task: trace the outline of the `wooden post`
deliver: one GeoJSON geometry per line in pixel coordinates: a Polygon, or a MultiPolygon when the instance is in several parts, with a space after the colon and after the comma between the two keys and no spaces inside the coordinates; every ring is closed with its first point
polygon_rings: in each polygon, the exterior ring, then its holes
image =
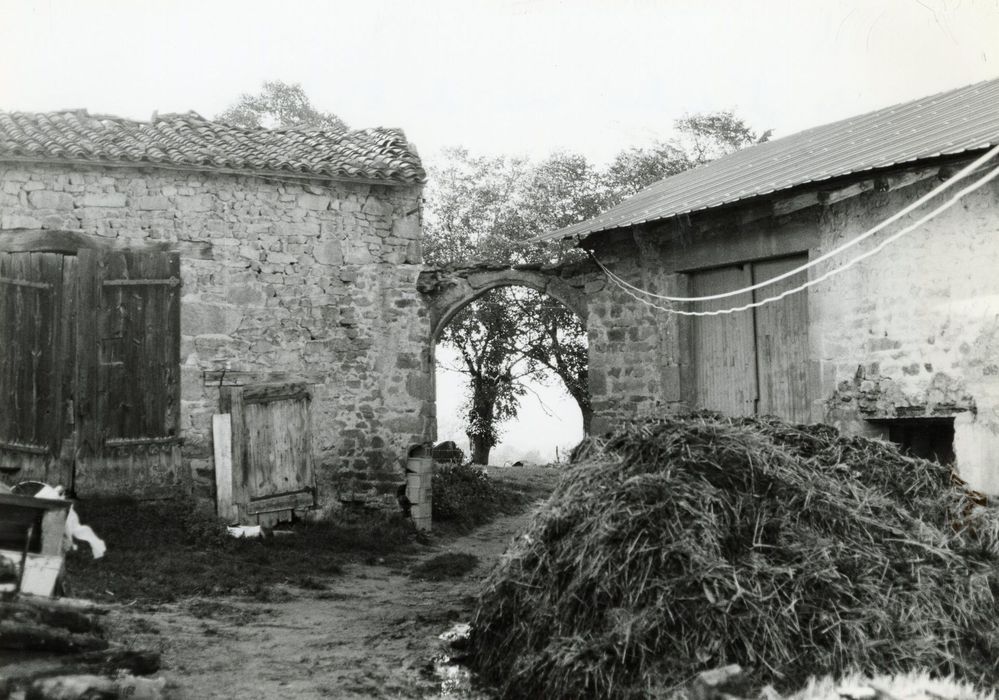
{"type": "Polygon", "coordinates": [[[244,388],[239,386],[222,386],[220,390],[220,411],[230,415],[231,441],[232,506],[231,510],[232,518],[239,523],[247,523],[246,507],[249,500],[249,490],[247,481],[246,432],[244,413],[244,388]]]}
{"type": "Polygon", "coordinates": [[[237,515],[233,499],[232,446],[232,426],[230,413],[213,415],[213,433],[215,474],[217,501],[217,515],[231,525],[236,519],[237,515]]]}

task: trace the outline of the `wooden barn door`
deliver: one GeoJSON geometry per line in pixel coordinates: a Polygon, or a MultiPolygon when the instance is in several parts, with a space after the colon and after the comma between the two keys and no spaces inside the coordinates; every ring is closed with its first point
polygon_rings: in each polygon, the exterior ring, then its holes
{"type": "Polygon", "coordinates": [[[313,506],[315,502],[315,487],[311,445],[310,410],[311,397],[307,385],[294,383],[221,387],[221,412],[230,415],[232,455],[231,466],[232,504],[220,504],[220,516],[232,521],[270,525],[290,515],[293,510],[313,506]]]}
{"type": "Polygon", "coordinates": [[[71,348],[73,341],[73,304],[75,297],[75,258],[53,253],[0,253],[0,479],[10,482],[37,480],[72,488],[72,412],[65,409],[71,399],[71,348]]]}
{"type": "MultiPolygon", "coordinates": [[[[692,326],[696,406],[734,416],[746,416],[755,414],[758,395],[757,367],[754,346],[754,322],[752,313],[743,312],[714,316],[694,317],[692,326]]],[[[709,270],[691,274],[692,296],[704,296],[738,289],[751,285],[752,268],[748,264],[709,270]]],[[[704,303],[698,308],[707,311],[742,305],[752,300],[751,292],[704,303]]]]}
{"type": "MultiPolygon", "coordinates": [[[[775,415],[794,422],[805,423],[809,421],[810,407],[807,376],[808,372],[808,336],[807,291],[801,291],[755,309],[757,362],[760,390],[758,410],[759,415],[775,415]]],[[[798,267],[807,261],[806,255],[758,262],[753,265],[754,283],[770,279],[798,267]]],[[[807,272],[800,273],[754,292],[757,301],[797,287],[807,280],[807,272]]]]}
{"type": "Polygon", "coordinates": [[[152,497],[172,495],[182,480],[180,454],[179,397],[180,271],[178,254],[83,250],[78,254],[80,267],[76,405],[78,440],[76,490],[79,495],[118,494],[152,497]]]}
{"type": "MultiPolygon", "coordinates": [[[[694,366],[694,402],[696,407],[717,411],[731,416],[774,415],[796,422],[809,421],[807,307],[807,292],[802,291],[753,309],[717,316],[693,317],[691,346],[694,366]]],[[[807,260],[807,256],[794,256],[696,272],[690,275],[690,285],[693,295],[700,296],[739,289],[774,277],[799,266],[807,260]]],[[[751,292],[704,303],[701,308],[708,310],[734,307],[771,297],[798,286],[808,277],[803,273],[751,292]]]]}

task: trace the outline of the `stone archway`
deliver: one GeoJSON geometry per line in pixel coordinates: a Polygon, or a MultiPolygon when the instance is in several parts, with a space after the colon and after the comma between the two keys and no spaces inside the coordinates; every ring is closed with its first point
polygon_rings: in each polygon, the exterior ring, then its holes
{"type": "MultiPolygon", "coordinates": [[[[460,310],[492,290],[503,287],[524,287],[546,295],[562,304],[575,314],[585,328],[588,323],[588,295],[603,288],[605,281],[602,275],[590,265],[584,263],[558,267],[544,267],[537,265],[506,267],[480,265],[472,267],[433,269],[422,272],[418,280],[418,289],[422,294],[429,313],[430,335],[426,358],[428,371],[431,377],[431,388],[434,422],[434,439],[437,439],[436,425],[437,409],[437,378],[434,370],[437,344],[441,334],[448,324],[460,310]]],[[[584,414],[584,426],[589,422],[584,414]]]]}
{"type": "Polygon", "coordinates": [[[572,274],[574,270],[563,268],[544,269],[539,266],[495,267],[477,266],[477,267],[431,270],[421,273],[417,288],[428,298],[431,324],[431,343],[435,344],[441,332],[456,313],[468,304],[493,289],[506,286],[517,286],[526,287],[548,295],[563,304],[577,315],[585,326],[587,322],[588,310],[585,289],[591,275],[572,274]]]}

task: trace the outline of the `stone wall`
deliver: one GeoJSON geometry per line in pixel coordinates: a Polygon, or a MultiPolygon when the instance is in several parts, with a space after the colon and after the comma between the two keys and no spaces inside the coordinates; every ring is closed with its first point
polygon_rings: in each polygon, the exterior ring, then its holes
{"type": "MultiPolygon", "coordinates": [[[[976,487],[990,493],[999,493],[999,273],[999,183],[993,182],[872,258],[810,290],[809,312],[813,321],[813,352],[821,370],[815,415],[852,432],[869,431],[868,418],[955,416],[955,452],[960,474],[976,487]]],[[[813,252],[817,255],[857,235],[939,184],[932,179],[894,192],[865,194],[827,209],[820,222],[821,245],[813,252]]],[[[854,249],[859,253],[872,248],[869,240],[854,249]]],[[[820,266],[815,275],[829,268],[820,266]]]]}
{"type": "MultiPolygon", "coordinates": [[[[976,489],[999,494],[999,183],[993,182],[913,233],[855,267],[808,290],[811,418],[836,424],[849,433],[884,434],[878,419],[953,416],[955,420],[955,451],[960,472],[976,489]]],[[[597,237],[597,255],[634,285],[655,291],[684,291],[684,271],[805,251],[814,258],[880,222],[940,182],[933,177],[896,190],[878,192],[876,187],[834,204],[811,207],[783,217],[765,216],[743,224],[734,218],[699,227],[698,222],[670,222],[653,228],[597,237]]],[[[685,321],[642,304],[610,285],[590,299],[591,384],[596,412],[595,423],[602,431],[623,418],[652,411],[686,409],[691,395],[685,321]]],[[[884,233],[837,258],[837,263],[864,251],[890,234],[884,233]]],[[[829,269],[830,262],[810,270],[812,280],[829,269]]],[[[741,211],[751,219],[750,205],[741,211]]],[[[911,216],[893,229],[915,220],[911,216]]]]}
{"type": "Polygon", "coordinates": [[[173,171],[162,169],[0,164],[0,236],[9,229],[55,229],[76,231],[123,246],[166,241],[182,254],[182,421],[185,461],[204,485],[212,482],[211,414],[218,409],[218,389],[205,383],[206,370],[288,372],[313,382],[313,439],[321,504],[388,493],[403,479],[399,465],[408,444],[433,438],[434,423],[428,313],[415,285],[422,263],[420,188],[312,181],[292,182],[259,177],[173,171]]]}
{"type": "MultiPolygon", "coordinates": [[[[587,290],[588,307],[589,383],[594,414],[592,432],[597,435],[613,430],[624,420],[682,408],[680,378],[681,359],[680,326],[677,318],[657,311],[639,302],[614,283],[592,283],[587,290]]],[[[665,271],[658,249],[647,244],[646,237],[618,234],[599,246],[599,258],[605,265],[637,287],[659,293],[676,293],[679,276],[665,271]]]]}

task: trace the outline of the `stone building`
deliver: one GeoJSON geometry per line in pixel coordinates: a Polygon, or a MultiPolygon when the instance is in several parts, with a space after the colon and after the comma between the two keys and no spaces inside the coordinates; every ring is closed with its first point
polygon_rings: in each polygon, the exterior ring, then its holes
{"type": "Polygon", "coordinates": [[[420,159],[401,131],[381,128],[329,134],[306,129],[267,130],[234,128],[190,114],[157,116],[150,123],[64,110],[51,113],[0,113],[0,401],[0,480],[42,479],[74,486],[79,496],[116,493],[156,495],[190,486],[213,487],[213,414],[237,400],[242,422],[231,429],[247,446],[246,461],[276,456],[296,465],[287,473],[257,475],[249,463],[243,498],[286,497],[287,507],[298,507],[318,495],[319,506],[386,493],[402,480],[399,464],[409,444],[430,439],[434,431],[429,315],[415,287],[421,267],[421,191],[425,176],[420,159]]]}
{"type": "Polygon", "coordinates": [[[620,280],[589,296],[590,383],[597,433],[630,416],[696,407],[737,415],[774,414],[800,422],[827,421],[849,432],[886,436],[924,454],[955,461],[962,476],[982,491],[999,494],[999,178],[987,183],[876,254],[875,247],[999,165],[994,156],[975,173],[885,229],[829,259],[818,259],[913,203],[999,143],[999,80],[992,80],[841,121],[752,147],[661,181],[597,217],[555,233],[550,237],[574,237],[620,280]],[[700,297],[744,289],[797,269],[810,261],[818,263],[767,286],[704,302],[671,302],[644,292],[673,297],[700,297]],[[745,306],[807,283],[813,284],[778,301],[724,315],[690,317],[671,312],[716,310],[745,306]],[[873,255],[827,278],[825,274],[868,251],[873,255]]]}

